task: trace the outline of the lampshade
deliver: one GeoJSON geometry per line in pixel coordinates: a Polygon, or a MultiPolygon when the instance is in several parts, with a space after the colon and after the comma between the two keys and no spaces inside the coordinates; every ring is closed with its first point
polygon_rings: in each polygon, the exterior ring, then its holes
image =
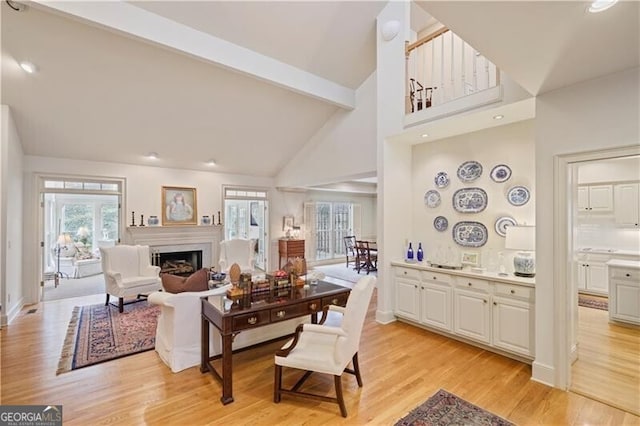
{"type": "Polygon", "coordinates": [[[70,235],[66,233],[65,233],[58,235],[57,244],[59,244],[61,246],[65,246],[65,245],[73,243],[73,241],[70,235]]]}
{"type": "Polygon", "coordinates": [[[515,226],[510,226],[506,227],[506,235],[505,248],[507,249],[516,250],[535,251],[535,226],[517,225],[515,226]]]}

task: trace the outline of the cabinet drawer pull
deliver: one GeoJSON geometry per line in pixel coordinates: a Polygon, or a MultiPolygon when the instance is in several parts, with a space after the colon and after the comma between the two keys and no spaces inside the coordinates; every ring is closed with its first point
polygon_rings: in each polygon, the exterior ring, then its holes
{"type": "Polygon", "coordinates": [[[468,286],[471,287],[472,285],[472,283],[470,282],[468,282],[468,286]]]}
{"type": "Polygon", "coordinates": [[[336,305],[338,304],[338,300],[339,299],[335,298],[333,299],[332,300],[332,304],[336,305]]]}
{"type": "Polygon", "coordinates": [[[437,280],[437,277],[435,276],[434,275],[433,280],[437,280]]]}
{"type": "Polygon", "coordinates": [[[511,294],[515,294],[515,290],[511,289],[510,292],[511,294]]]}
{"type": "Polygon", "coordinates": [[[494,301],[493,304],[495,306],[497,306],[497,302],[494,301]]]}
{"type": "Polygon", "coordinates": [[[311,303],[309,307],[311,309],[309,310],[315,311],[317,308],[317,304],[315,303],[311,303]]]}
{"type": "Polygon", "coordinates": [[[486,298],[485,300],[484,298],[483,301],[486,305],[487,301],[486,298]]]}
{"type": "Polygon", "coordinates": [[[257,317],[251,317],[249,318],[248,318],[247,322],[252,325],[256,324],[257,322],[257,317]]]}
{"type": "Polygon", "coordinates": [[[286,314],[287,313],[283,310],[276,312],[276,316],[279,318],[283,318],[286,314]]]}
{"type": "Polygon", "coordinates": [[[625,273],[626,277],[631,277],[631,274],[627,273],[626,274],[625,273]]]}
{"type": "Polygon", "coordinates": [[[403,271],[403,274],[406,275],[407,273],[407,271],[403,271]]]}

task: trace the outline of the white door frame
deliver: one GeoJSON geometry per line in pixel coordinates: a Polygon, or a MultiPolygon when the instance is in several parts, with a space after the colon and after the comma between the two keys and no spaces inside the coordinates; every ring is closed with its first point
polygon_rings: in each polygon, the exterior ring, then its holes
{"type": "Polygon", "coordinates": [[[571,365],[575,352],[573,335],[578,331],[570,327],[577,327],[577,300],[574,296],[574,279],[571,266],[572,260],[573,240],[570,235],[573,231],[574,219],[572,211],[573,200],[577,185],[577,176],[572,166],[577,163],[588,161],[612,159],[613,158],[640,155],[640,145],[635,145],[609,149],[554,156],[554,252],[559,254],[554,266],[554,280],[555,320],[556,364],[558,368],[556,376],[556,386],[561,389],[569,389],[571,382],[571,365]]]}

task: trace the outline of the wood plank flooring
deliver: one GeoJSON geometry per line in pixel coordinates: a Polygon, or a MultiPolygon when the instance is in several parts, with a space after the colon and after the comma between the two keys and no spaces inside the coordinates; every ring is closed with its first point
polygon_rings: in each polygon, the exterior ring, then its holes
{"type": "Polygon", "coordinates": [[[632,325],[625,325],[621,323],[609,323],[608,311],[601,310],[584,307],[578,307],[579,322],[578,320],[578,360],[572,365],[572,377],[571,390],[633,413],[640,416],[640,328],[632,325]]]}
{"type": "MultiPolygon", "coordinates": [[[[41,303],[34,314],[26,314],[26,308],[12,324],[1,331],[0,403],[5,404],[63,404],[64,425],[306,425],[349,424],[391,425],[442,388],[519,425],[640,425],[639,417],[574,393],[560,391],[530,380],[531,366],[400,322],[384,325],[374,322],[375,294],[371,305],[363,332],[360,349],[360,364],[365,387],[359,389],[352,375],[343,376],[344,393],[349,417],[343,420],[336,404],[296,399],[284,396],[280,404],[273,404],[273,354],[282,343],[270,344],[234,355],[234,402],[224,407],[219,401],[221,388],[210,375],[201,374],[197,366],[174,375],[160,360],[154,350],[59,375],[55,374],[62,344],[73,306],[103,302],[102,295],[41,303]]],[[[332,393],[333,378],[315,374],[307,383],[314,391],[332,393]]],[[[290,370],[285,370],[284,383],[288,385],[296,379],[290,370]]]]}

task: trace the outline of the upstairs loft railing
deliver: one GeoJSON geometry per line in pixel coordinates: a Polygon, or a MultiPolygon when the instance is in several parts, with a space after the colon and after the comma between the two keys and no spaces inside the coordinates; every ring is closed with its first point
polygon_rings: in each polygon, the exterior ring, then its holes
{"type": "Polygon", "coordinates": [[[500,84],[500,73],[498,68],[476,50],[447,28],[442,28],[412,43],[407,43],[405,48],[406,62],[406,113],[410,114],[497,86],[500,84]]]}

